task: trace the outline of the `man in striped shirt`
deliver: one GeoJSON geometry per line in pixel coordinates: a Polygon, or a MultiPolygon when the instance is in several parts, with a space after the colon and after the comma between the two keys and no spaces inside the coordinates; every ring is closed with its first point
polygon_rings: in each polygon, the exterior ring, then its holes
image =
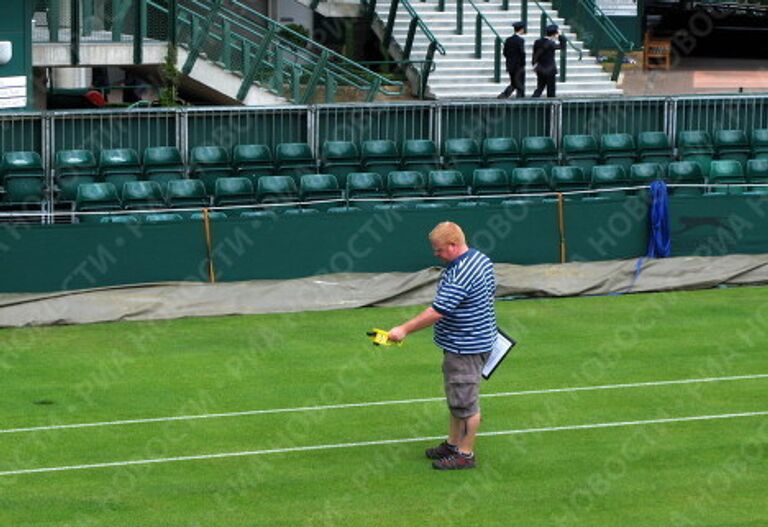
{"type": "Polygon", "coordinates": [[[443,369],[445,393],[451,416],[448,440],[426,451],[427,458],[433,459],[433,468],[444,470],[471,468],[475,467],[474,442],[481,418],[478,401],[481,372],[495,341],[497,330],[494,307],[494,297],[496,286],[492,263],[486,255],[467,246],[464,234],[457,224],[443,221],[434,228],[429,237],[435,255],[448,264],[441,277],[433,304],[411,320],[389,330],[389,339],[396,341],[403,340],[409,333],[434,325],[434,341],[443,351],[443,369]]]}

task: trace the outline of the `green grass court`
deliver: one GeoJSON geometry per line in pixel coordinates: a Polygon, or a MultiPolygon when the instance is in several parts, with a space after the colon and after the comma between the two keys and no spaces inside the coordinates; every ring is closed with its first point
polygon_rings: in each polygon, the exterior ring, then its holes
{"type": "Polygon", "coordinates": [[[432,470],[422,451],[444,435],[447,423],[437,351],[429,330],[410,336],[404,348],[374,349],[363,335],[372,326],[387,328],[422,309],[417,307],[3,330],[0,357],[3,395],[0,399],[0,526],[433,526],[766,526],[768,516],[768,288],[745,288],[677,293],[497,302],[498,322],[521,342],[483,389],[483,424],[477,446],[478,469],[446,473],[432,470]]]}

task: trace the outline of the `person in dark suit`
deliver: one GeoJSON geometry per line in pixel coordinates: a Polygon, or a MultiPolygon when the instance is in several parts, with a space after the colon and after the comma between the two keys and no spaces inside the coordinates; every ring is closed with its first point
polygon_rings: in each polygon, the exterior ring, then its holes
{"type": "Polygon", "coordinates": [[[513,26],[515,34],[505,40],[503,52],[506,62],[506,68],[510,78],[510,85],[497,97],[501,99],[510,97],[514,91],[517,97],[521,98],[525,96],[525,43],[523,36],[526,32],[526,25],[522,22],[515,22],[513,26]]]}
{"type": "Polygon", "coordinates": [[[555,51],[563,48],[564,37],[560,37],[558,25],[550,25],[546,27],[545,36],[538,39],[534,42],[532,61],[537,77],[537,87],[533,94],[533,97],[541,97],[545,86],[547,90],[547,97],[555,97],[556,91],[556,76],[558,72],[555,59],[555,51]]]}

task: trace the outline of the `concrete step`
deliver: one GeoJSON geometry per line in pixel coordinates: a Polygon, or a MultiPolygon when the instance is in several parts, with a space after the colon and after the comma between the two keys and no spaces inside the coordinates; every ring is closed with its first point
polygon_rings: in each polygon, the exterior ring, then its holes
{"type": "MultiPolygon", "coordinates": [[[[463,14],[463,35],[456,34],[456,11],[455,4],[447,6],[447,11],[437,12],[437,0],[410,3],[444,48],[446,55],[435,54],[435,69],[430,76],[429,89],[438,98],[495,97],[507,85],[507,72],[502,70],[502,83],[493,82],[495,42],[495,34],[484,24],[480,59],[475,58],[475,30],[476,12],[471,5],[466,4],[463,14]]],[[[621,91],[610,79],[610,74],[605,72],[590,56],[586,48],[580,61],[576,51],[569,45],[567,57],[567,82],[558,84],[558,95],[571,96],[587,96],[620,95],[621,91]]],[[[510,10],[501,10],[501,0],[477,3],[483,15],[503,39],[512,34],[511,22],[521,19],[521,2],[510,2],[510,10]]],[[[541,32],[540,10],[532,5],[529,9],[528,34],[526,41],[526,53],[529,58],[532,54],[533,43],[541,32]]],[[[574,47],[584,49],[583,43],[551,6],[550,2],[541,2],[542,7],[550,14],[574,47]]],[[[411,20],[408,13],[400,9],[394,22],[393,39],[403,48],[411,20]]],[[[424,33],[417,29],[410,55],[415,59],[422,58],[426,53],[429,43],[424,33]]],[[[527,87],[530,94],[535,87],[535,73],[529,68],[527,75],[527,87]]],[[[379,4],[378,15],[385,24],[388,16],[388,3],[379,4]]]]}

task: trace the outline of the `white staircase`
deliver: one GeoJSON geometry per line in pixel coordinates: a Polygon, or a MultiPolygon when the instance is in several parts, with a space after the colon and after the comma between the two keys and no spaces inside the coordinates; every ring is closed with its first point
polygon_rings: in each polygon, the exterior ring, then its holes
{"type": "MultiPolygon", "coordinates": [[[[445,49],[446,55],[435,54],[435,68],[430,75],[428,91],[436,98],[494,98],[510,83],[502,56],[500,84],[493,81],[495,36],[487,26],[483,24],[482,59],[474,57],[476,12],[469,2],[464,2],[463,35],[456,34],[456,2],[446,2],[446,10],[442,12],[437,11],[438,0],[412,1],[412,6],[445,49]]],[[[569,46],[567,52],[566,83],[560,83],[558,74],[557,96],[590,96],[621,95],[622,91],[610,79],[610,73],[604,72],[585,48],[580,62],[576,51],[569,46]]],[[[521,19],[521,2],[510,1],[508,12],[501,9],[502,0],[480,1],[474,2],[504,40],[513,33],[512,23],[521,19]]],[[[528,68],[526,75],[526,95],[530,96],[536,86],[536,77],[530,65],[533,43],[540,33],[541,12],[535,4],[529,3],[527,35],[525,37],[528,68]]],[[[411,17],[401,5],[394,24],[393,39],[401,50],[404,48],[411,17]]],[[[583,44],[551,7],[551,2],[539,2],[559,26],[561,31],[576,48],[583,49],[583,44]]],[[[424,33],[417,29],[410,60],[424,60],[429,42],[424,33]]],[[[377,2],[377,15],[382,24],[386,24],[390,5],[388,0],[377,2]]]]}

